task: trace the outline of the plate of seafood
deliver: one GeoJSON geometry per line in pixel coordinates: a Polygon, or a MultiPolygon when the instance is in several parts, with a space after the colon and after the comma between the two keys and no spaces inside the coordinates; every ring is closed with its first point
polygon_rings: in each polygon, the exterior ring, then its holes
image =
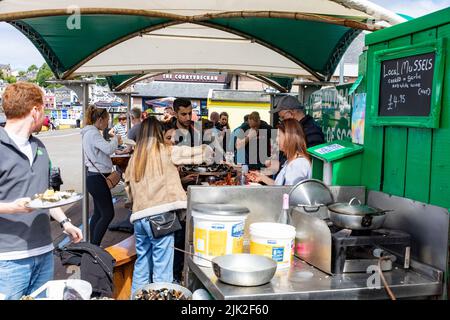
{"type": "Polygon", "coordinates": [[[76,192],[72,190],[62,191],[55,191],[52,189],[48,189],[43,193],[34,195],[31,199],[25,206],[32,209],[47,209],[59,207],[67,205],[75,202],[83,198],[82,194],[76,192]]]}

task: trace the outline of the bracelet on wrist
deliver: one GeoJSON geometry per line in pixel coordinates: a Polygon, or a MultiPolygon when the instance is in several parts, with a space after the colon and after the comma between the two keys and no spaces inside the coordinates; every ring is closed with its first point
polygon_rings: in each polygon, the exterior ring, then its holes
{"type": "Polygon", "coordinates": [[[71,219],[69,218],[65,218],[67,219],[62,220],[60,223],[61,228],[64,228],[64,224],[68,222],[71,222],[71,219]]]}

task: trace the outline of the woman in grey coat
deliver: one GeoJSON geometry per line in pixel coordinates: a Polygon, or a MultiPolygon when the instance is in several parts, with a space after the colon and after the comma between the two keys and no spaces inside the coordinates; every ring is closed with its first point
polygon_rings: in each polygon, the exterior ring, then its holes
{"type": "Polygon", "coordinates": [[[102,240],[110,223],[114,217],[114,209],[111,192],[108,186],[105,178],[112,172],[113,165],[110,157],[122,142],[121,136],[114,136],[109,143],[104,139],[101,133],[108,125],[109,119],[109,114],[106,109],[90,106],[86,112],[85,127],[81,130],[83,147],[85,155],[85,164],[87,168],[87,180],[86,180],[88,192],[92,195],[94,202],[94,213],[90,221],[90,243],[100,246],[102,240]]]}

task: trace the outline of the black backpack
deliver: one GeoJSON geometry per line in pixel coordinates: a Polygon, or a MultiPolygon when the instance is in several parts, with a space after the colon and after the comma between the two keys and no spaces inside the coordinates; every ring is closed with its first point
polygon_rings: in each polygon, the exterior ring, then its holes
{"type": "Polygon", "coordinates": [[[107,297],[112,298],[114,289],[113,280],[113,270],[115,263],[115,259],[106,251],[100,247],[87,242],[75,243],[73,243],[60,248],[55,249],[55,255],[59,256],[63,265],[75,265],[80,266],[81,279],[87,281],[91,284],[93,289],[91,298],[107,297]]]}

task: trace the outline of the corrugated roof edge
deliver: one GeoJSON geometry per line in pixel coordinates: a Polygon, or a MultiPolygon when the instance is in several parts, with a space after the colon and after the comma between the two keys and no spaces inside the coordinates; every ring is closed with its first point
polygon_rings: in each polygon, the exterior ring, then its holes
{"type": "Polygon", "coordinates": [[[410,21],[405,22],[382,30],[376,31],[370,34],[366,35],[365,40],[366,46],[385,41],[387,41],[407,35],[413,33],[419,32],[428,29],[433,28],[440,25],[446,24],[450,22],[450,7],[437,11],[410,21]]]}

